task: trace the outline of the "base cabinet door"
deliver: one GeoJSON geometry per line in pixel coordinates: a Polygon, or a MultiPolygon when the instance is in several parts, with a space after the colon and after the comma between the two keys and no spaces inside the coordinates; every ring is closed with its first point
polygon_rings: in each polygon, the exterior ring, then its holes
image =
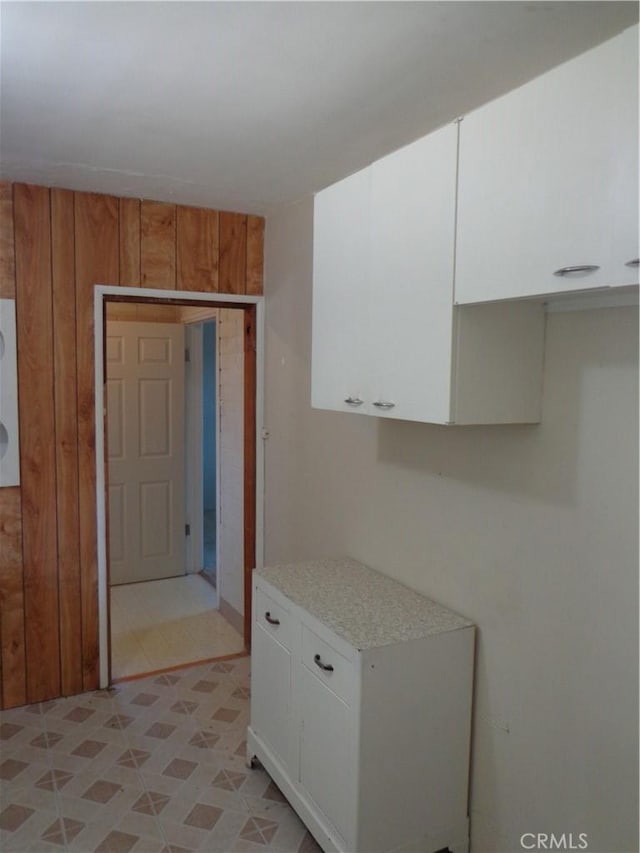
{"type": "Polygon", "coordinates": [[[355,805],[353,791],[355,770],[353,757],[352,710],[303,665],[300,669],[299,684],[300,745],[299,768],[299,784],[345,841],[346,849],[352,849],[354,812],[355,805]]]}
{"type": "Polygon", "coordinates": [[[252,648],[252,698],[251,711],[252,727],[269,747],[286,770],[291,766],[291,653],[254,621],[252,648]]]}

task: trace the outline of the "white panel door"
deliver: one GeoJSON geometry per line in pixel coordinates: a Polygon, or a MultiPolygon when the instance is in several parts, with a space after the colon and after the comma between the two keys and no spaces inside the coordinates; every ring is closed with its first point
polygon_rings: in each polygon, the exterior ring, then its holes
{"type": "Polygon", "coordinates": [[[218,465],[219,471],[218,520],[218,555],[217,578],[219,599],[242,617],[244,613],[244,311],[236,309],[220,309],[218,316],[218,364],[219,378],[218,401],[219,444],[218,465]]]}
{"type": "Polygon", "coordinates": [[[625,264],[638,256],[638,131],[637,26],[466,116],[461,125],[455,298],[459,304],[637,283],[638,270],[625,264]],[[554,271],[590,265],[600,267],[591,271],[578,269],[559,277],[554,271]]]}
{"type": "Polygon", "coordinates": [[[369,274],[370,262],[370,215],[371,171],[369,167],[316,194],[314,202],[313,316],[312,354],[312,407],[341,411],[365,411],[370,398],[367,381],[366,344],[371,293],[369,274]]]}
{"type": "Polygon", "coordinates": [[[107,390],[109,513],[109,559],[111,584],[122,584],[181,575],[185,573],[184,360],[184,328],[180,324],[108,322],[106,351],[107,390]]]}
{"type": "Polygon", "coordinates": [[[370,308],[369,370],[372,378],[371,414],[396,418],[444,423],[450,420],[451,362],[452,357],[454,248],[457,140],[457,124],[451,124],[374,163],[372,167],[371,241],[373,297],[370,308]]]}

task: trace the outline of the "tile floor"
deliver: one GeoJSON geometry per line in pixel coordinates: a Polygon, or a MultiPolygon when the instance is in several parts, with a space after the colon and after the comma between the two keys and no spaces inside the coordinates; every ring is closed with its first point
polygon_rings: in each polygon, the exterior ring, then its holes
{"type": "Polygon", "coordinates": [[[112,678],[116,679],[155,671],[196,661],[238,653],[244,650],[243,636],[217,612],[217,594],[215,589],[196,573],[180,577],[134,584],[111,587],[111,630],[112,678]]]}
{"type": "Polygon", "coordinates": [[[121,684],[113,688],[0,713],[0,848],[7,853],[54,851],[141,853],[276,851],[283,853],[318,853],[320,849],[263,769],[249,770],[245,764],[245,742],[249,711],[249,657],[207,664],[121,684]]]}

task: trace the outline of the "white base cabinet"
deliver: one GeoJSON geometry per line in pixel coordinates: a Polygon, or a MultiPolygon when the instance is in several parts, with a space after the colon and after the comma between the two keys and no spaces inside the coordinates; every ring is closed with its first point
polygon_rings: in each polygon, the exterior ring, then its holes
{"type": "Polygon", "coordinates": [[[459,853],[468,849],[467,801],[473,668],[474,628],[470,622],[352,560],[310,563],[269,569],[254,574],[254,604],[251,719],[248,735],[248,760],[259,759],[324,850],[357,853],[404,851],[431,853],[446,847],[459,853]]]}

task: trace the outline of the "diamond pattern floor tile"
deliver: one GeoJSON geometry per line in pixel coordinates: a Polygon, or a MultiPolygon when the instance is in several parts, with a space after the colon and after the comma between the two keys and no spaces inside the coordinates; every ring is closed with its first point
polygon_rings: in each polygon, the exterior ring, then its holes
{"type": "Polygon", "coordinates": [[[320,849],[263,769],[248,770],[245,765],[250,666],[248,657],[202,665],[120,684],[110,689],[0,713],[0,778],[3,788],[0,810],[0,846],[7,851],[75,853],[226,853],[255,850],[283,853],[319,853],[320,849]]]}

